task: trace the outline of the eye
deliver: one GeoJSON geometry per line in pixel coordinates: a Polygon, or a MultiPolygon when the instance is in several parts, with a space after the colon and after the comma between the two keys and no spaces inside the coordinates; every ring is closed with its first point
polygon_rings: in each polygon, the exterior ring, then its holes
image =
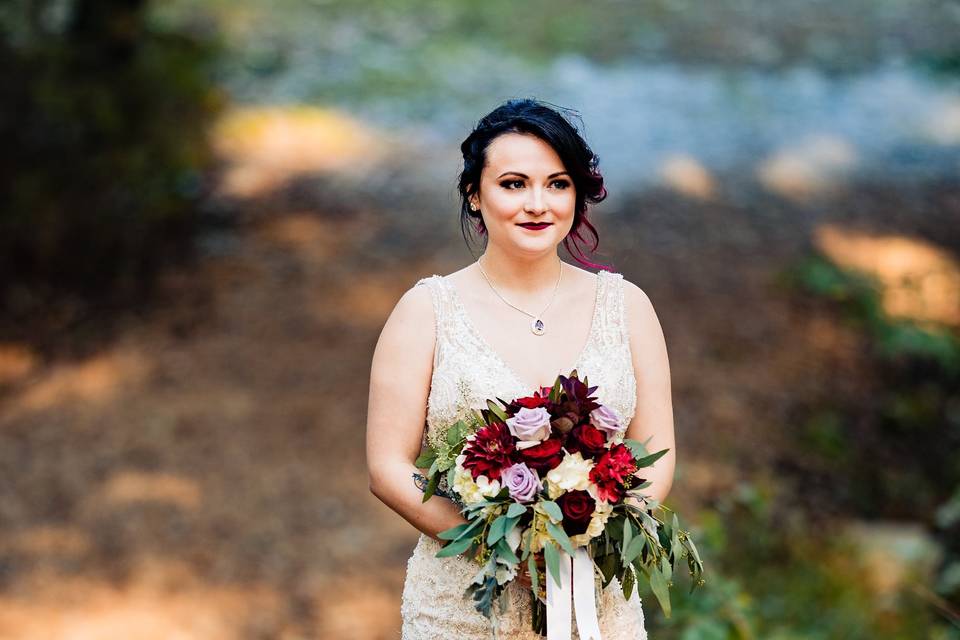
{"type": "Polygon", "coordinates": [[[519,179],[511,179],[503,181],[499,184],[506,189],[513,189],[510,185],[517,184],[523,185],[523,180],[519,179]]]}
{"type": "Polygon", "coordinates": [[[567,181],[558,179],[553,182],[554,185],[559,185],[559,188],[564,189],[570,186],[570,183],[567,181]]]}

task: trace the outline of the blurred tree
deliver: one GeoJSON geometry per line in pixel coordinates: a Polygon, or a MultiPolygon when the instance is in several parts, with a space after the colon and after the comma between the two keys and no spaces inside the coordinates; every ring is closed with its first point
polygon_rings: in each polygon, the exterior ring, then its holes
{"type": "Polygon", "coordinates": [[[220,45],[213,36],[163,31],[150,23],[147,0],[83,0],[79,1],[19,0],[0,10],[0,61],[5,71],[0,78],[0,132],[5,142],[0,157],[0,282],[5,320],[32,315],[67,292],[90,300],[106,293],[134,297],[148,293],[160,265],[188,251],[213,160],[205,132],[224,101],[211,76],[220,45]]]}

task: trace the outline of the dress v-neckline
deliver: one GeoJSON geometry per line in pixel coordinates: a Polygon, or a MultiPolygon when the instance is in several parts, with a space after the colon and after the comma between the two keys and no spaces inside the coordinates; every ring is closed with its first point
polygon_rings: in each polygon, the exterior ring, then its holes
{"type": "MultiPolygon", "coordinates": [[[[464,325],[474,336],[478,342],[503,368],[511,378],[526,391],[539,391],[541,387],[537,385],[528,385],[516,371],[483,336],[473,322],[461,300],[455,286],[444,276],[440,277],[450,292],[452,301],[464,325]]],[[[567,375],[571,370],[579,368],[586,353],[594,340],[599,322],[599,316],[601,311],[602,271],[595,273],[596,280],[594,306],[587,338],[574,363],[570,368],[562,371],[563,375],[567,375]]]]}

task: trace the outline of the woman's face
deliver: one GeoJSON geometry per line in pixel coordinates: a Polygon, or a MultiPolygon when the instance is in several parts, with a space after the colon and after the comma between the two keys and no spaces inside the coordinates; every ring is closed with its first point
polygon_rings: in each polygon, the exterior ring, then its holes
{"type": "Polygon", "coordinates": [[[560,158],[551,146],[536,136],[511,132],[497,136],[486,149],[486,163],[481,172],[479,192],[471,201],[479,208],[491,243],[495,243],[510,253],[519,253],[533,256],[548,252],[554,252],[572,228],[576,201],[575,187],[560,158]],[[539,230],[520,226],[525,223],[542,223],[547,225],[539,230]]]}

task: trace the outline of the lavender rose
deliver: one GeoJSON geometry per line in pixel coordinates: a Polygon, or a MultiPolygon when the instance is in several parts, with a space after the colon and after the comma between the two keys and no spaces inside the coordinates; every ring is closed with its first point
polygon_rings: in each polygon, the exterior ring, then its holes
{"type": "Polygon", "coordinates": [[[542,489],[542,483],[535,471],[529,468],[526,464],[521,462],[512,465],[504,469],[501,474],[501,480],[504,486],[508,488],[510,496],[518,502],[531,502],[542,489]]]}
{"type": "Polygon", "coordinates": [[[514,416],[506,420],[509,430],[513,436],[522,441],[541,441],[550,436],[550,415],[544,407],[530,408],[522,407],[514,416]]]}
{"type": "Polygon", "coordinates": [[[625,431],[626,427],[620,424],[619,419],[613,411],[606,406],[602,405],[590,412],[590,422],[598,429],[606,433],[611,437],[616,435],[625,431]]]}

